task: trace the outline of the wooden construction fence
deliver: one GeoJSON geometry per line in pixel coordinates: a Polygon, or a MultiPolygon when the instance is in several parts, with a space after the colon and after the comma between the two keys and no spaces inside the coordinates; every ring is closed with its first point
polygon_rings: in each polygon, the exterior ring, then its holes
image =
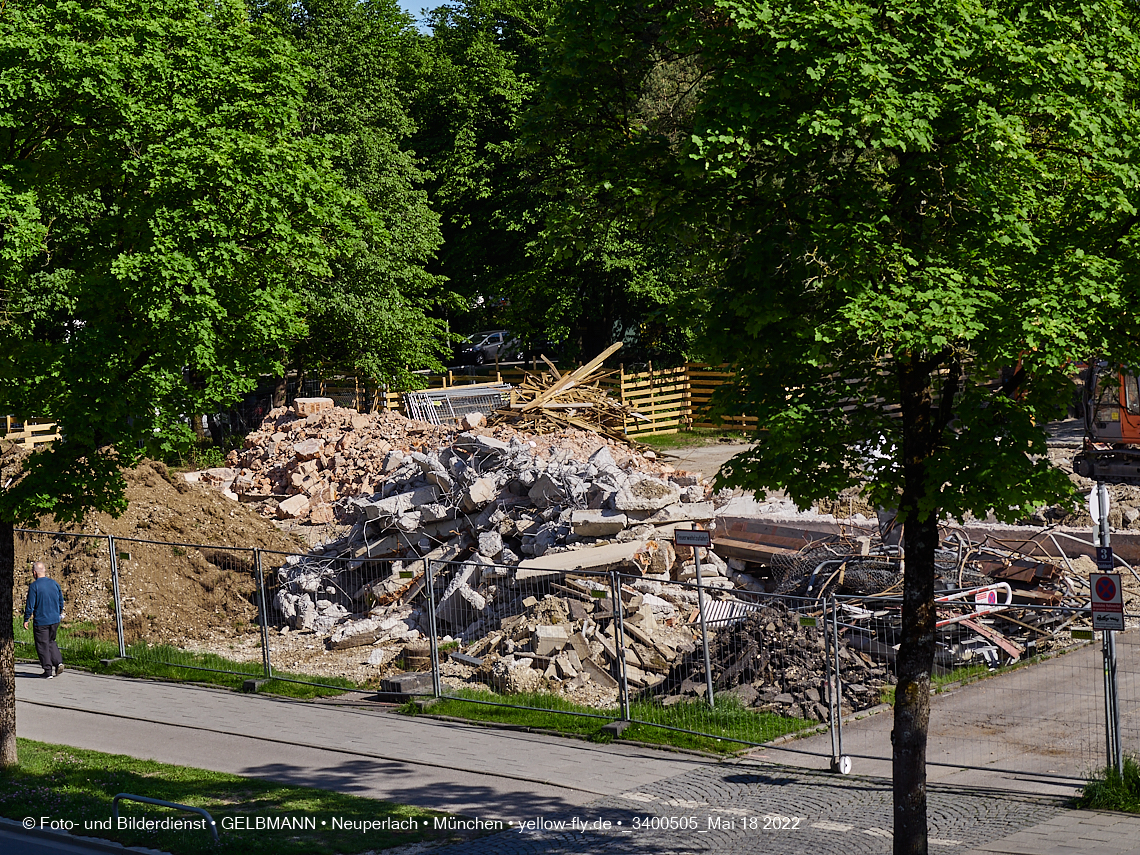
{"type": "Polygon", "coordinates": [[[49,444],[61,438],[57,424],[53,422],[44,422],[33,419],[23,421],[13,416],[4,416],[4,431],[0,438],[20,444],[24,448],[33,450],[39,446],[49,444]]]}
{"type": "MultiPolygon", "coordinates": [[[[693,363],[678,367],[658,368],[650,363],[645,371],[627,372],[622,365],[600,382],[612,395],[633,408],[641,416],[627,419],[625,434],[630,437],[657,434],[669,434],[696,428],[717,428],[708,412],[713,391],[734,375],[728,367],[693,363]]],[[[322,394],[333,398],[341,406],[351,406],[347,400],[359,400],[358,408],[375,410],[382,407],[402,411],[402,395],[362,381],[342,377],[322,387],[322,394]]],[[[426,389],[434,389],[474,386],[496,383],[520,384],[527,372],[537,368],[501,367],[490,365],[458,372],[426,376],[426,389]]],[[[732,430],[755,429],[756,420],[753,416],[725,417],[719,427],[732,430]]]]}

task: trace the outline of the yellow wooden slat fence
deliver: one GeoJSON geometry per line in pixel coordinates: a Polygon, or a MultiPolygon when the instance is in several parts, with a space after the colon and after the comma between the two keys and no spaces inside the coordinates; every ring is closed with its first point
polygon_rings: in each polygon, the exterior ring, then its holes
{"type": "Polygon", "coordinates": [[[49,444],[59,439],[60,435],[57,423],[42,421],[34,419],[22,420],[14,416],[4,416],[4,430],[0,438],[19,444],[24,448],[33,450],[39,446],[49,444]]]}
{"type": "MultiPolygon", "coordinates": [[[[644,371],[626,371],[623,364],[604,377],[598,384],[636,411],[639,416],[626,419],[625,434],[632,437],[675,433],[696,428],[755,429],[757,419],[747,416],[727,417],[717,426],[709,414],[710,399],[714,390],[735,375],[727,366],[712,366],[701,363],[690,363],[682,366],[661,368],[649,363],[644,371]]],[[[402,395],[370,381],[346,375],[337,375],[321,383],[322,396],[333,398],[339,406],[354,406],[358,409],[376,411],[380,409],[403,410],[402,395]]],[[[527,373],[542,372],[545,366],[503,367],[487,365],[465,371],[425,376],[425,389],[457,388],[498,383],[520,384],[527,373]]],[[[558,366],[563,375],[577,366],[558,366]]]]}

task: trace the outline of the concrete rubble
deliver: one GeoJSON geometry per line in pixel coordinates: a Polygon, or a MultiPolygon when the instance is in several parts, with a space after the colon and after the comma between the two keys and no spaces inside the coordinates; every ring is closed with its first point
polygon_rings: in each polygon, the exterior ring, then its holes
{"type": "MultiPolygon", "coordinates": [[[[699,634],[694,549],[673,544],[676,527],[713,528],[713,550],[700,549],[715,693],[733,695],[743,707],[811,721],[827,720],[827,668],[822,629],[825,597],[839,594],[837,648],[844,711],[878,706],[889,689],[901,627],[898,603],[903,564],[892,520],[860,519],[817,532],[804,522],[737,518],[702,478],[586,429],[530,435],[473,414],[452,428],[413,421],[394,413],[362,415],[316,398],[297,410],[276,409],[225,466],[197,476],[287,525],[338,522],[341,536],[304,556],[292,556],[278,568],[270,618],[282,631],[315,633],[331,651],[359,648],[359,659],[393,685],[421,685],[430,667],[428,597],[433,601],[442,680],[449,686],[478,686],[508,693],[553,691],[582,704],[615,704],[623,672],[632,693],[664,705],[705,699],[706,681],[699,634]],[[611,589],[611,569],[623,574],[619,592],[611,589]]],[[[939,623],[936,668],[943,673],[975,663],[994,668],[1073,643],[1073,628],[1085,625],[1087,558],[1068,558],[1058,546],[1067,535],[1045,531],[1035,546],[974,539],[959,531],[949,534],[938,552],[939,623]],[[1057,553],[1044,555],[1045,534],[1057,553]]]]}
{"type": "MultiPolygon", "coordinates": [[[[487,427],[474,415],[453,428],[412,421],[392,412],[369,415],[322,405],[319,399],[305,402],[305,416],[295,410],[275,409],[221,470],[211,470],[198,476],[287,524],[337,520],[345,536],[279,566],[271,612],[285,631],[308,631],[321,635],[330,649],[362,648],[361,657],[388,673],[403,666],[403,649],[422,643],[428,634],[426,563],[434,562],[436,618],[441,645],[460,645],[445,665],[450,680],[482,683],[508,692],[554,687],[587,702],[609,703],[616,692],[617,625],[606,576],[575,578],[576,573],[616,569],[633,577],[622,589],[630,686],[639,690],[659,683],[694,644],[695,590],[682,584],[695,578],[693,549],[672,546],[674,528],[710,525],[716,509],[710,486],[698,475],[673,470],[667,463],[589,431],[572,430],[532,436],[507,426],[487,427]]],[[[736,588],[726,562],[710,550],[702,550],[704,583],[712,590],[736,588]]]]}

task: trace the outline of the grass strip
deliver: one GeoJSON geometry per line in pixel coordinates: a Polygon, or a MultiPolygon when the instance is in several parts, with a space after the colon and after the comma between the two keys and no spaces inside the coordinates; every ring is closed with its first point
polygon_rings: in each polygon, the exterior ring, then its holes
{"type": "Polygon", "coordinates": [[[20,822],[27,817],[55,822],[73,834],[114,840],[126,845],[153,847],[179,855],[230,853],[240,855],[316,855],[363,852],[424,841],[446,841],[456,837],[456,832],[435,828],[435,819],[447,814],[316,789],[286,785],[222,773],[19,739],[20,766],[0,772],[0,815],[20,822]],[[219,825],[220,845],[215,845],[208,829],[139,829],[139,821],[202,820],[200,815],[145,804],[120,802],[120,818],[134,820],[136,828],[117,828],[112,818],[112,798],[120,791],[205,808],[219,825]],[[407,830],[384,829],[386,820],[407,830]],[[279,827],[256,827],[259,822],[279,827]],[[374,823],[365,831],[360,823],[374,823]]]}
{"type": "MultiPolygon", "coordinates": [[[[127,659],[119,659],[117,642],[90,637],[95,629],[95,624],[77,623],[60,627],[57,638],[66,665],[98,673],[181,682],[202,683],[240,690],[245,680],[253,678],[261,679],[263,674],[261,662],[233,660],[216,654],[188,651],[169,645],[153,645],[142,640],[126,647],[127,659]],[[104,665],[101,660],[116,660],[104,665]]],[[[334,696],[346,691],[376,689],[339,677],[298,674],[274,670],[277,679],[270,679],[259,691],[299,699],[334,696]]],[[[17,655],[35,659],[35,653],[31,630],[23,630],[22,621],[16,620],[17,655]]]]}
{"type": "MultiPolygon", "coordinates": [[[[744,708],[735,696],[717,696],[715,708],[710,709],[703,701],[684,701],[667,706],[649,701],[636,701],[631,706],[631,718],[636,721],[622,733],[624,740],[724,754],[741,750],[741,742],[761,744],[815,725],[811,722],[744,708]],[[700,731],[705,735],[682,732],[687,730],[700,731]]],[[[557,695],[530,693],[505,696],[484,690],[462,689],[430,706],[428,714],[552,731],[597,742],[609,742],[613,737],[601,728],[621,717],[619,708],[595,708],[573,703],[557,695]]],[[[401,707],[401,712],[412,715],[420,712],[414,703],[401,707]]]]}
{"type": "Polygon", "coordinates": [[[649,446],[662,449],[695,447],[700,446],[715,445],[723,439],[736,443],[747,441],[747,435],[741,432],[728,432],[716,429],[702,428],[670,434],[649,434],[637,435],[633,438],[638,442],[649,446]]]}
{"type": "Polygon", "coordinates": [[[1080,808],[1140,813],[1140,764],[1134,756],[1124,756],[1122,773],[1110,768],[1103,769],[1085,785],[1082,794],[1075,805],[1080,808]]]}

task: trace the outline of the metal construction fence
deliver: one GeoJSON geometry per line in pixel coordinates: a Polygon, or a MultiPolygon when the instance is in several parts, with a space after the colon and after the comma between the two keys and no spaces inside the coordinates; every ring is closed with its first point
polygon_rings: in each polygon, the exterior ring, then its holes
{"type": "MultiPolygon", "coordinates": [[[[785,596],[737,589],[721,577],[675,581],[613,571],[525,572],[477,558],[460,561],[395,561],[307,554],[85,534],[20,530],[17,542],[17,582],[35,559],[44,559],[72,593],[59,639],[66,661],[137,663],[149,674],[193,677],[210,673],[384,692],[386,682],[407,674],[422,677],[411,693],[474,703],[538,709],[668,730],[796,755],[845,771],[863,761],[890,761],[890,722],[901,628],[901,602],[897,597],[785,596]]],[[[1092,632],[1088,607],[1013,604],[1000,584],[940,597],[928,759],[929,764],[1079,779],[1103,767],[1114,751],[1140,753],[1140,631],[1115,633],[1116,709],[1112,711],[1103,636],[1092,632]]],[[[32,637],[14,614],[18,656],[34,660],[32,637]]]]}

